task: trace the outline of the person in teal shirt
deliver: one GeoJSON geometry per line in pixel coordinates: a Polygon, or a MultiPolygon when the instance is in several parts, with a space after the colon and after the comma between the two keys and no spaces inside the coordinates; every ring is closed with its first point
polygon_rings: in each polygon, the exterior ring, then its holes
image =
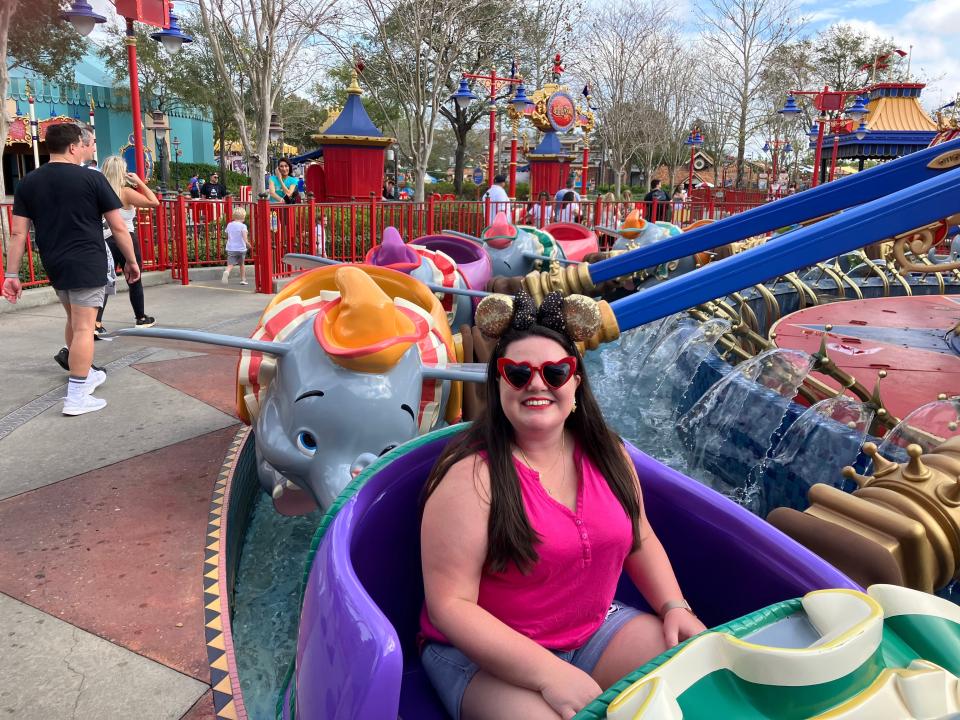
{"type": "Polygon", "coordinates": [[[300,196],[298,190],[299,180],[292,175],[292,167],[288,160],[284,158],[277,162],[276,174],[270,176],[268,190],[271,202],[278,203],[292,203],[300,201],[300,196]]]}

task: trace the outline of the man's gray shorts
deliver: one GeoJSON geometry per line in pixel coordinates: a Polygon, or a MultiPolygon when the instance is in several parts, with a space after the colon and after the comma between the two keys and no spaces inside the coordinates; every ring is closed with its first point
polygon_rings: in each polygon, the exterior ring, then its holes
{"type": "Polygon", "coordinates": [[[230,265],[243,265],[246,254],[246,251],[227,251],[227,263],[230,265]]]}
{"type": "Polygon", "coordinates": [[[98,308],[103,306],[105,295],[105,287],[99,287],[95,288],[82,288],[63,290],[56,290],[57,296],[62,304],[83,307],[94,307],[98,308]]]}

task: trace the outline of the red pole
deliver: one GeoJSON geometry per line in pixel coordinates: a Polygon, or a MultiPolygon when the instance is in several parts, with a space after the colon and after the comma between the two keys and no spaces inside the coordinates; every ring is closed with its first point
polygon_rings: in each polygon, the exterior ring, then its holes
{"type": "Polygon", "coordinates": [[[586,199],[588,183],[587,179],[589,159],[589,146],[584,143],[582,167],[581,190],[581,195],[586,199]]]}
{"type": "Polygon", "coordinates": [[[511,142],[511,154],[509,180],[509,190],[508,194],[511,199],[516,199],[516,179],[517,165],[518,143],[516,135],[513,135],[511,142]]]}
{"type": "Polygon", "coordinates": [[[183,195],[179,195],[177,199],[176,214],[177,212],[177,230],[176,234],[178,259],[180,268],[180,276],[181,284],[185,285],[189,284],[188,256],[187,252],[186,229],[186,202],[183,195]]]}
{"type": "Polygon", "coordinates": [[[436,199],[434,194],[432,193],[428,199],[427,214],[427,226],[425,229],[425,234],[434,234],[435,218],[435,203],[436,199]]]}
{"type": "Polygon", "coordinates": [[[694,162],[695,150],[696,146],[691,145],[691,150],[689,166],[688,181],[687,189],[688,197],[692,196],[693,184],[693,176],[694,162]]]}
{"type": "Polygon", "coordinates": [[[257,199],[256,210],[257,216],[255,226],[257,228],[254,240],[256,244],[257,260],[255,267],[256,274],[255,285],[258,293],[272,293],[272,249],[271,214],[270,205],[265,193],[257,199]]]}
{"type": "Polygon", "coordinates": [[[833,146],[829,178],[829,182],[834,180],[837,161],[838,157],[839,138],[839,133],[834,133],[833,142],[833,146]]]}
{"type": "Polygon", "coordinates": [[[771,194],[773,194],[773,187],[778,177],[778,154],[777,141],[775,138],[772,154],[772,176],[770,185],[771,189],[771,194]]]}
{"type": "Polygon", "coordinates": [[[130,84],[131,106],[136,169],[137,175],[142,179],[146,179],[145,173],[142,119],[140,100],[135,32],[133,20],[126,18],[126,41],[130,84]]]}
{"type": "Polygon", "coordinates": [[[165,270],[167,266],[167,244],[169,237],[166,219],[166,215],[168,208],[166,200],[161,202],[157,209],[157,233],[158,239],[157,270],[165,270]]]}
{"type": "Polygon", "coordinates": [[[818,118],[818,132],[815,155],[814,168],[814,173],[812,181],[812,187],[816,187],[819,183],[819,179],[823,146],[824,128],[824,122],[822,118],[818,118]]]}
{"type": "Polygon", "coordinates": [[[377,217],[377,195],[375,192],[371,192],[370,197],[370,206],[369,210],[370,214],[369,225],[370,242],[372,248],[378,244],[378,224],[376,219],[377,217]]]}
{"type": "Polygon", "coordinates": [[[496,138],[496,110],[491,94],[490,113],[490,119],[488,161],[487,183],[492,185],[495,170],[494,161],[496,138]]]}

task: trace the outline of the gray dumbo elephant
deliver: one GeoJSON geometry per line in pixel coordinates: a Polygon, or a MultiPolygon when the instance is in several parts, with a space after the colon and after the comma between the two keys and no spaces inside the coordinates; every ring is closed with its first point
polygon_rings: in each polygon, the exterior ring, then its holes
{"type": "Polygon", "coordinates": [[[391,270],[356,266],[323,267],[302,275],[269,305],[251,339],[161,328],[119,330],[118,335],[165,338],[240,348],[239,378],[240,415],[254,426],[258,477],[281,514],[303,514],[318,507],[327,508],[358,473],[388,450],[459,417],[462,380],[482,382],[486,371],[481,367],[457,365],[453,341],[437,298],[418,281],[391,270]],[[318,295],[304,299],[296,291],[306,295],[319,289],[318,295]]]}

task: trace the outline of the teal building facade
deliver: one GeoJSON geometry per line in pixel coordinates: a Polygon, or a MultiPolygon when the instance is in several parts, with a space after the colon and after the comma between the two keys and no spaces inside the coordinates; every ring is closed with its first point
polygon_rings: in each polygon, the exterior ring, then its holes
{"type": "MultiPolygon", "coordinates": [[[[33,95],[36,118],[41,127],[55,118],[76,120],[89,123],[92,105],[97,145],[97,156],[101,159],[109,155],[122,154],[132,163],[132,116],[129,104],[129,91],[116,81],[97,55],[88,54],[74,68],[75,85],[53,83],[19,69],[11,70],[10,83],[4,105],[8,115],[14,117],[6,142],[2,166],[7,191],[12,193],[20,179],[34,167],[34,155],[29,130],[29,95],[33,95]]],[[[177,108],[165,111],[165,118],[170,129],[166,132],[167,152],[171,152],[174,138],[180,141],[180,163],[214,163],[213,127],[206,110],[177,108]]],[[[148,166],[152,166],[158,152],[155,133],[147,128],[150,124],[150,112],[155,106],[151,99],[142,94],[141,102],[144,113],[145,152],[148,166]]],[[[45,162],[48,156],[43,141],[39,145],[40,163],[45,162]]],[[[171,156],[171,176],[175,164],[171,156]]]]}

